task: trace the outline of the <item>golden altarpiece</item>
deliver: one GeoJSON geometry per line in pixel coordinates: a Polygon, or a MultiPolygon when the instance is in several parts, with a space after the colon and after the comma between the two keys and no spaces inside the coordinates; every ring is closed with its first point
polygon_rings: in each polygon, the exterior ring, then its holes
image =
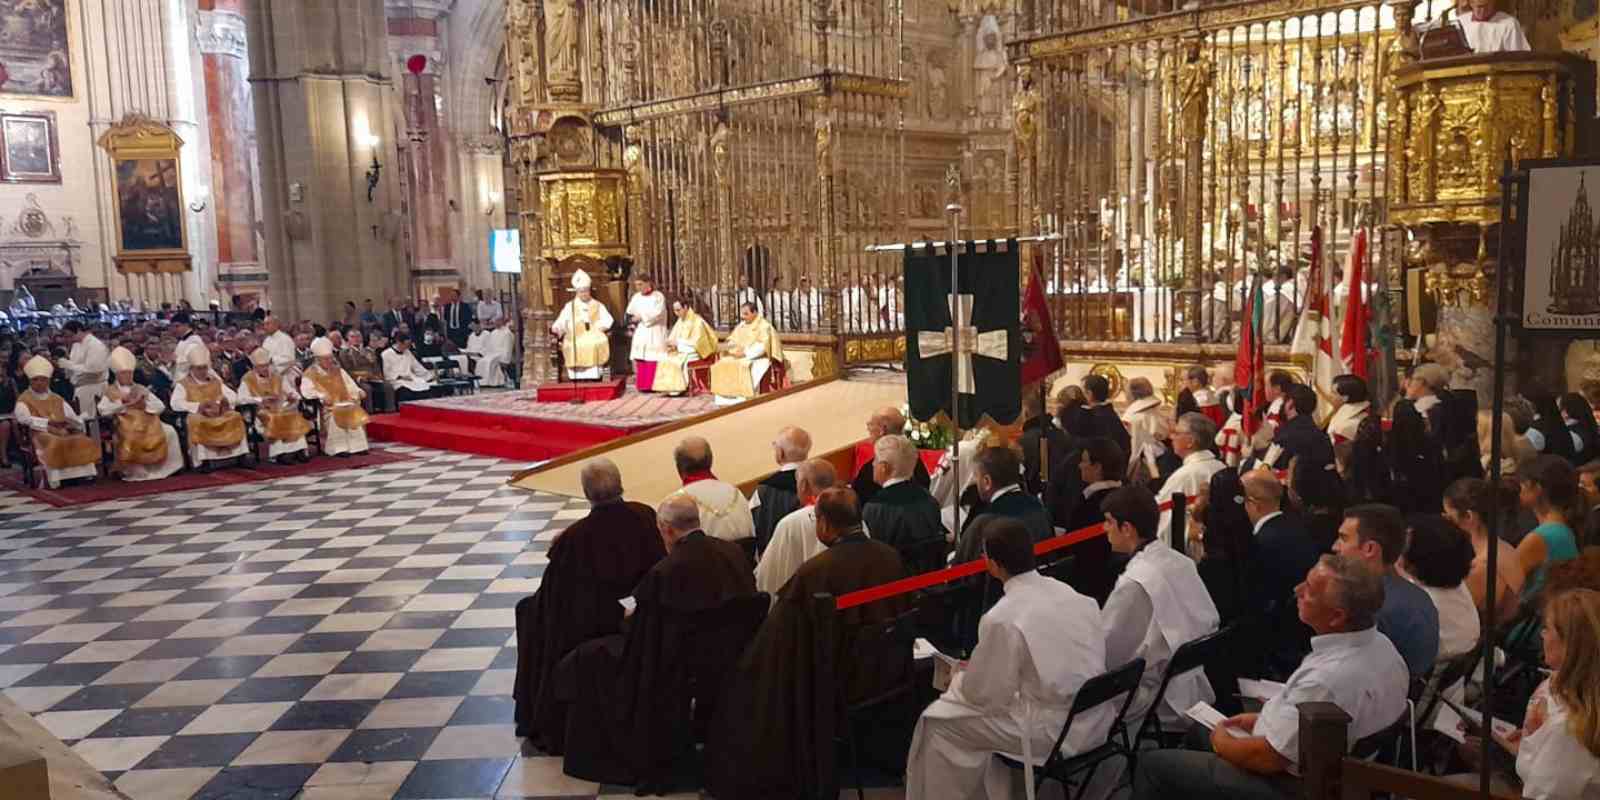
{"type": "MultiPolygon", "coordinates": [[[[1574,155],[1594,114],[1594,63],[1560,50],[1573,20],[1554,0],[1523,0],[1515,7],[1536,52],[1419,61],[1418,32],[1446,3],[1265,0],[1177,7],[1168,0],[1074,3],[1022,0],[508,0],[506,119],[529,288],[525,383],[552,378],[547,332],[573,268],[616,278],[644,271],[672,297],[690,297],[721,332],[730,328],[741,289],[754,289],[813,375],[829,375],[842,365],[902,358],[898,255],[866,253],[868,243],[944,238],[945,172],[954,164],[962,175],[963,238],[1054,233],[1060,240],[1025,248],[1024,264],[1039,264],[1074,379],[1088,368],[1115,376],[1145,374],[1175,393],[1180,366],[1230,360],[1243,295],[1255,280],[1303,305],[1316,251],[1330,275],[1360,257],[1375,299],[1400,326],[1417,306],[1437,307],[1439,327],[1416,341],[1468,386],[1484,382],[1492,328],[1486,306],[1498,218],[1499,159],[1574,155]]],[[[1286,309],[1268,358],[1290,365],[1286,309]]]]}

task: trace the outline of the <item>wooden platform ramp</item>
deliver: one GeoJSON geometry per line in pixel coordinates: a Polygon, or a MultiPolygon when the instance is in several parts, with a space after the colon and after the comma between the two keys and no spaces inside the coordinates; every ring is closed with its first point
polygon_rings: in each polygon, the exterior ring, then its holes
{"type": "Polygon", "coordinates": [[[685,437],[702,436],[710,442],[714,456],[713,471],[719,479],[738,485],[754,482],[775,470],[771,444],[780,428],[796,424],[811,434],[814,457],[845,450],[867,435],[865,424],[872,411],[885,405],[900,406],[906,399],[904,376],[891,373],[872,373],[800,385],[780,393],[579,451],[518,474],[510,483],[519,488],[581,498],[579,475],[583,462],[602,454],[617,463],[628,499],[655,505],[681,486],[672,459],[673,448],[685,437]]]}

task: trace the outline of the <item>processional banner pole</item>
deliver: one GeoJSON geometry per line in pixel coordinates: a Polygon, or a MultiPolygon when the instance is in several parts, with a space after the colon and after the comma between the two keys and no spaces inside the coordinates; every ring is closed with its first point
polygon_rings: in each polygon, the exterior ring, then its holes
{"type": "Polygon", "coordinates": [[[947,171],[946,180],[951,199],[945,208],[948,224],[947,245],[949,249],[950,264],[949,305],[952,317],[951,350],[952,355],[951,388],[952,467],[954,472],[953,537],[959,539],[961,532],[961,497],[964,487],[961,477],[961,463],[960,454],[961,430],[959,408],[960,397],[961,335],[965,323],[959,298],[959,255],[961,247],[959,228],[962,210],[960,172],[954,164],[947,171]]]}

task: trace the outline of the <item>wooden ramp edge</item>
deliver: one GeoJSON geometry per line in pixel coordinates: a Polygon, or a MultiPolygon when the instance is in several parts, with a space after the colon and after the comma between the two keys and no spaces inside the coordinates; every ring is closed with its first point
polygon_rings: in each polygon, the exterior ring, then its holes
{"type": "Polygon", "coordinates": [[[583,462],[602,455],[617,463],[628,499],[655,505],[680,487],[671,451],[684,437],[701,436],[711,442],[714,473],[723,480],[746,488],[775,470],[771,444],[780,428],[793,424],[806,430],[812,438],[812,455],[825,456],[847,449],[866,436],[865,422],[872,411],[885,405],[901,405],[906,398],[904,381],[868,380],[831,379],[817,381],[582,450],[516,474],[509,483],[517,488],[572,497],[582,497],[579,475],[583,462]]]}

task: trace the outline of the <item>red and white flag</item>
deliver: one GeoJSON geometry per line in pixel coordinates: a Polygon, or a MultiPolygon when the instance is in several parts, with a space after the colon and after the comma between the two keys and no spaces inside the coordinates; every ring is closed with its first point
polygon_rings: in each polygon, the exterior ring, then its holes
{"type": "Polygon", "coordinates": [[[1321,225],[1312,229],[1310,267],[1306,305],[1298,322],[1291,350],[1292,354],[1308,358],[1312,364],[1311,376],[1317,390],[1332,396],[1334,379],[1341,371],[1334,335],[1334,325],[1330,298],[1331,278],[1324,269],[1323,234],[1321,225]]]}
{"type": "Polygon", "coordinates": [[[1347,305],[1344,316],[1339,350],[1344,371],[1364,379],[1368,378],[1371,353],[1369,347],[1370,311],[1365,294],[1364,276],[1367,258],[1367,228],[1361,228],[1353,237],[1346,271],[1347,305]]]}

